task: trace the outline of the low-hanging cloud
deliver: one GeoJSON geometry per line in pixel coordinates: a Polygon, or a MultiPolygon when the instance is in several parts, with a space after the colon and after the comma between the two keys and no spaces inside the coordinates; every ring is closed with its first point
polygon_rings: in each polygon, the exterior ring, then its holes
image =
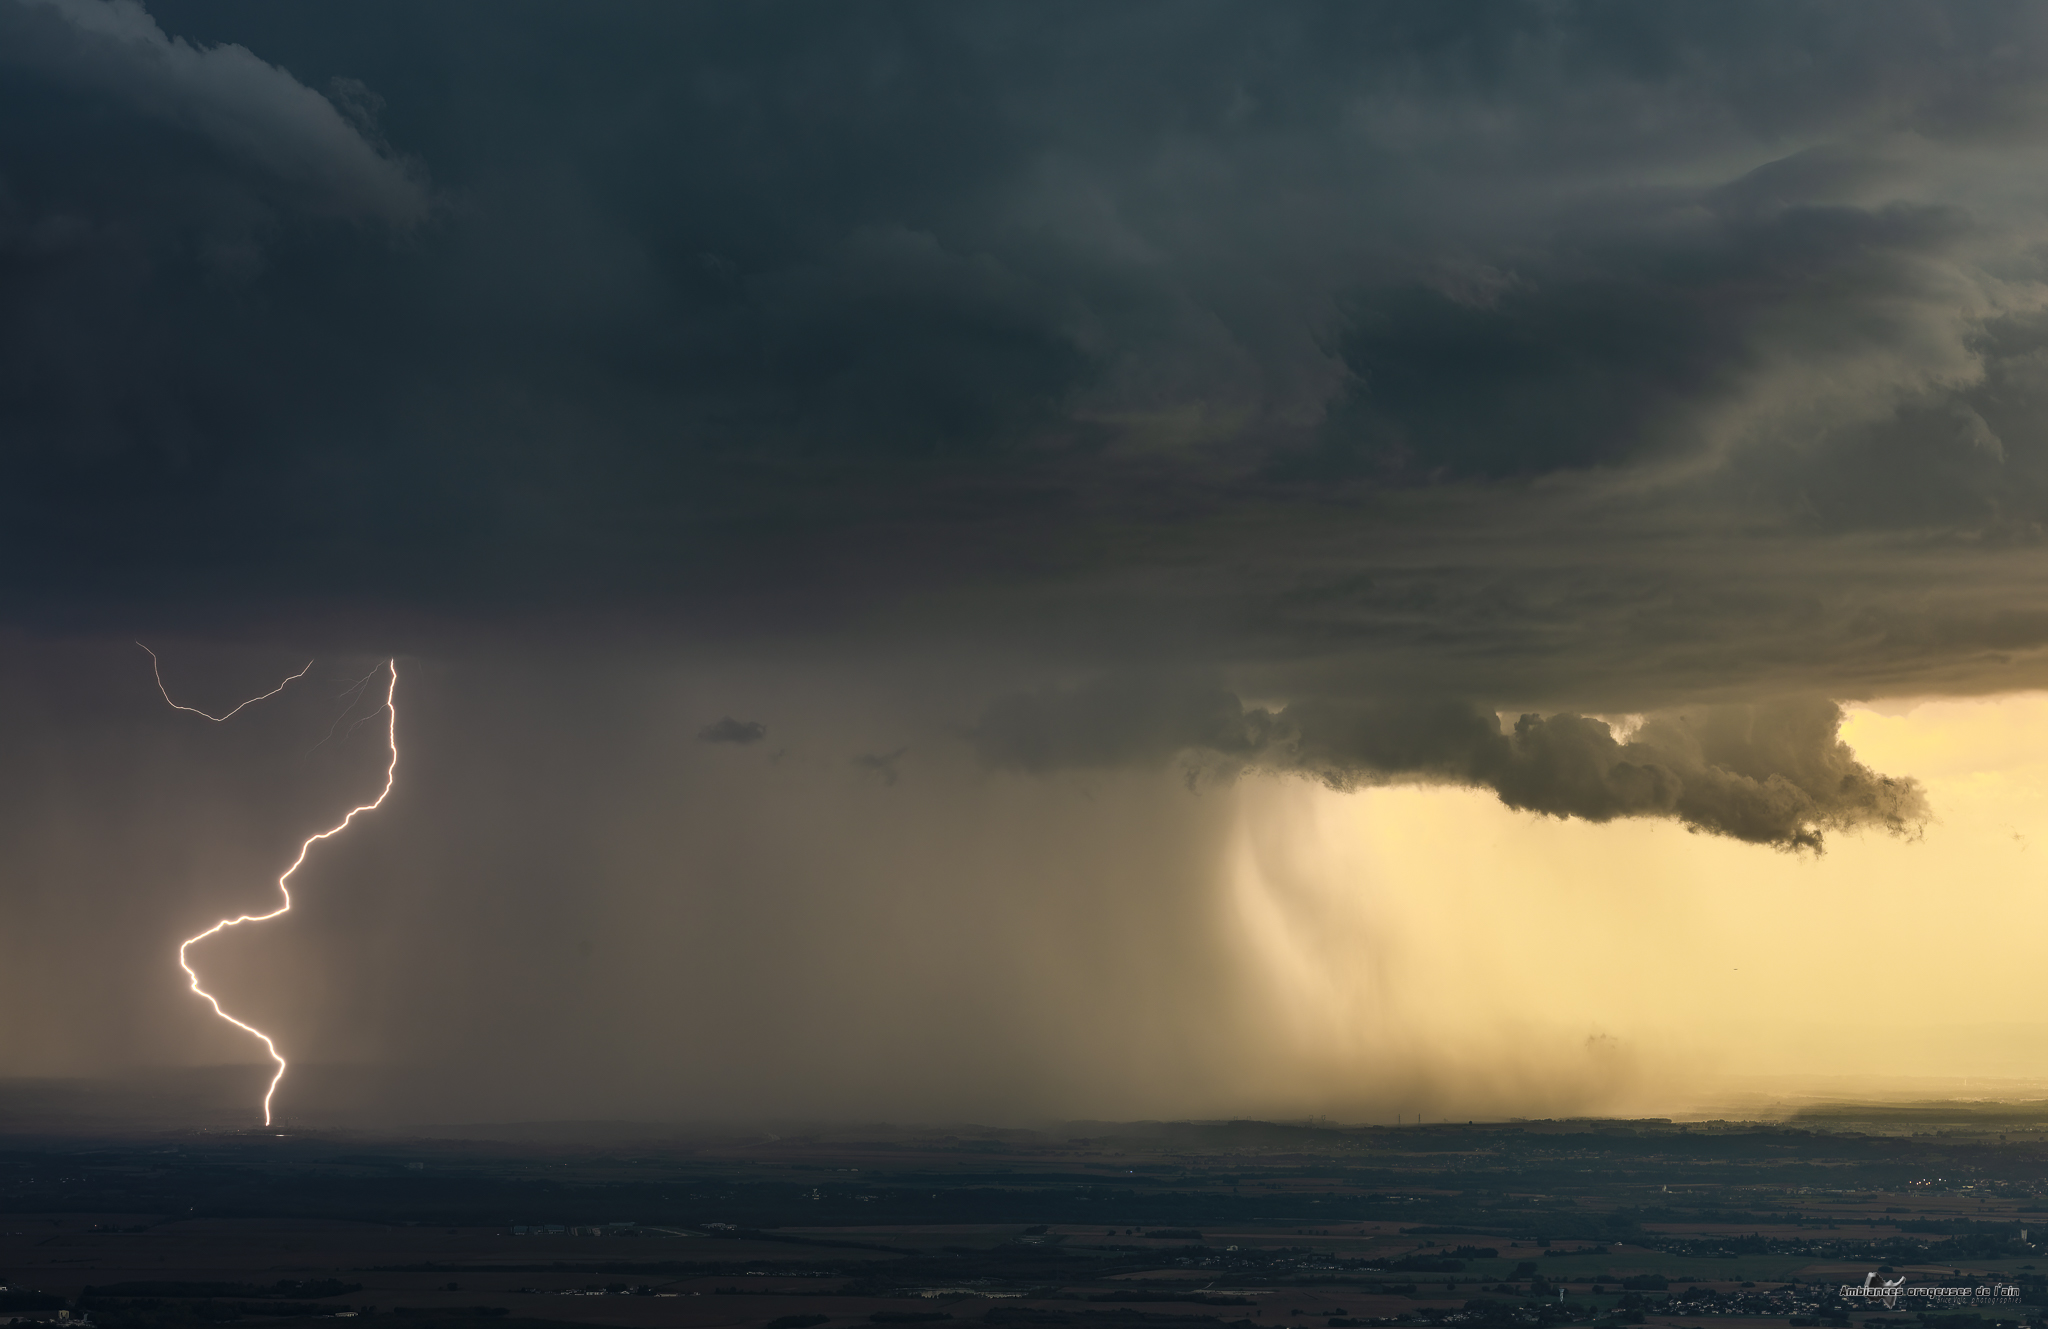
{"type": "Polygon", "coordinates": [[[1831,701],[1807,699],[1701,707],[1649,717],[1622,737],[1605,720],[1574,714],[1523,714],[1505,730],[1494,713],[1462,701],[1378,702],[1302,700],[1276,711],[1244,705],[1219,686],[1184,689],[1122,681],[1076,690],[1015,694],[990,704],[970,734],[981,758],[989,766],[1038,773],[1186,759],[1191,783],[1205,774],[1257,769],[1305,774],[1339,790],[1412,781],[1491,788],[1509,808],[1600,822],[1626,817],[1668,817],[1696,830],[1760,844],[1820,852],[1827,832],[1871,828],[1911,836],[1929,812],[1918,782],[1872,771],[1838,737],[1843,711],[1831,701]]]}

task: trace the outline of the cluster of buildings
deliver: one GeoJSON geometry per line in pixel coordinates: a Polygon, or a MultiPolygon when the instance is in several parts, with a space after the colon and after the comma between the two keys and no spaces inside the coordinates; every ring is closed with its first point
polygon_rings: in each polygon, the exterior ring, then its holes
{"type": "Polygon", "coordinates": [[[49,1326],[63,1325],[67,1329],[96,1329],[89,1313],[81,1313],[75,1317],[69,1309],[59,1309],[41,1314],[0,1315],[0,1326],[26,1326],[30,1325],[49,1326]]]}
{"type": "Polygon", "coordinates": [[[571,1236],[638,1235],[637,1224],[630,1222],[614,1222],[601,1225],[574,1225],[552,1224],[513,1225],[512,1231],[515,1236],[571,1236]]]}

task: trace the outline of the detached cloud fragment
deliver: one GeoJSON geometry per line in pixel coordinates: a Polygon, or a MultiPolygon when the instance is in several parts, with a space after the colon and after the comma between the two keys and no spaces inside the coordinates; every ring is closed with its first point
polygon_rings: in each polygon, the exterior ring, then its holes
{"type": "Polygon", "coordinates": [[[897,768],[898,761],[908,753],[908,747],[900,747],[887,753],[869,753],[856,755],[852,760],[852,764],[861,771],[879,777],[885,785],[893,787],[899,783],[900,773],[897,768]]]}
{"type": "Polygon", "coordinates": [[[1691,829],[1785,849],[1822,851],[1826,832],[1873,827],[1901,837],[1916,834],[1930,814],[1919,782],[1873,772],[1838,737],[1843,712],[1833,701],[1806,699],[1694,708],[1651,717],[1623,738],[1604,720],[1573,714],[1524,714],[1506,731],[1493,713],[1463,701],[1387,702],[1305,700],[1276,711],[1248,708],[1222,688],[1172,689],[1121,681],[1093,688],[1014,695],[991,704],[969,735],[985,765],[1033,773],[1158,763],[1180,754],[1190,759],[1190,778],[1255,769],[1305,774],[1339,790],[1398,783],[1440,783],[1491,788],[1509,808],[1603,823],[1623,816],[1677,819],[1691,829]]]}
{"type": "Polygon", "coordinates": [[[704,742],[746,745],[762,741],[767,737],[767,729],[764,724],[754,721],[741,721],[726,717],[697,731],[699,740],[704,742]]]}
{"type": "Polygon", "coordinates": [[[307,192],[317,206],[347,216],[408,228],[426,218],[431,200],[417,167],[375,144],[327,98],[238,44],[201,47],[167,35],[137,0],[5,0],[0,11],[0,67],[28,67],[60,83],[119,96],[147,115],[197,132],[222,149],[307,192]]]}

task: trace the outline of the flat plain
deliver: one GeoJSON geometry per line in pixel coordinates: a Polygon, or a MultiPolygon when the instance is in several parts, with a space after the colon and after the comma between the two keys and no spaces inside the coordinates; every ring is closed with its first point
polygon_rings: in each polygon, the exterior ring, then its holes
{"type": "Polygon", "coordinates": [[[1811,1122],[1540,1121],[1392,1127],[1270,1122],[1081,1123],[1037,1131],[961,1127],[691,1131],[624,1125],[385,1135],[308,1131],[157,1131],[83,1137],[45,1131],[0,1137],[0,1312],[37,1320],[85,1316],[112,1329],[182,1329],[340,1317],[414,1328],[559,1325],[812,1327],[969,1323],[1078,1329],[1341,1329],[1352,1325],[1853,1326],[1959,1329],[2040,1322],[2048,1299],[2048,1110],[1961,1105],[1811,1122]],[[1917,1289],[1894,1304],[1840,1295],[1876,1276],[1917,1289]]]}

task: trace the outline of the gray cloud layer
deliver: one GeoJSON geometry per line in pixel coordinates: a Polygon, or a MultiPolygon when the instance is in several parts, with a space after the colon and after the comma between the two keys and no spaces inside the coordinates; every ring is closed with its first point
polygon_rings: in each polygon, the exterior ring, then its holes
{"type": "Polygon", "coordinates": [[[918,6],[821,11],[374,6],[330,13],[197,3],[6,0],[8,78],[0,142],[0,420],[7,432],[3,583],[29,622],[300,618],[424,648],[464,625],[566,613],[652,631],[781,639],[861,625],[1024,650],[1051,671],[1154,655],[1224,670],[1241,689],[1365,698],[1451,692],[1493,710],[1643,711],[1720,693],[1849,695],[1880,686],[2000,686],[2048,645],[2048,632],[1982,594],[2025,582],[2048,509],[2037,178],[2041,18],[2024,6],[1733,7],[1712,14],[1583,5],[1070,7],[918,6]]]}
{"type": "MultiPolygon", "coordinates": [[[[1913,824],[1915,792],[1855,765],[1816,698],[2048,682],[2034,555],[2048,510],[2038,134],[2048,29],[2026,6],[1734,7],[1707,14],[1617,6],[982,7],[606,10],[378,6],[340,16],[210,4],[3,0],[10,78],[0,136],[0,416],[9,430],[5,581],[22,622],[216,623],[333,643],[458,652],[576,631],[594,644],[686,638],[781,659],[896,646],[956,661],[978,689],[983,754],[1019,770],[1103,763],[1111,750],[1186,751],[1333,780],[1435,779],[1492,787],[1513,806],[1596,818],[1655,814],[1752,841],[1810,845],[1836,827],[1913,824]],[[1211,697],[1058,690],[1047,681],[1181,669],[1222,680],[1211,697]],[[1581,715],[1656,714],[1624,742],[1581,715]]],[[[880,783],[903,778],[882,735],[851,759],[880,783]]],[[[737,721],[701,736],[744,745],[737,721]]]]}

